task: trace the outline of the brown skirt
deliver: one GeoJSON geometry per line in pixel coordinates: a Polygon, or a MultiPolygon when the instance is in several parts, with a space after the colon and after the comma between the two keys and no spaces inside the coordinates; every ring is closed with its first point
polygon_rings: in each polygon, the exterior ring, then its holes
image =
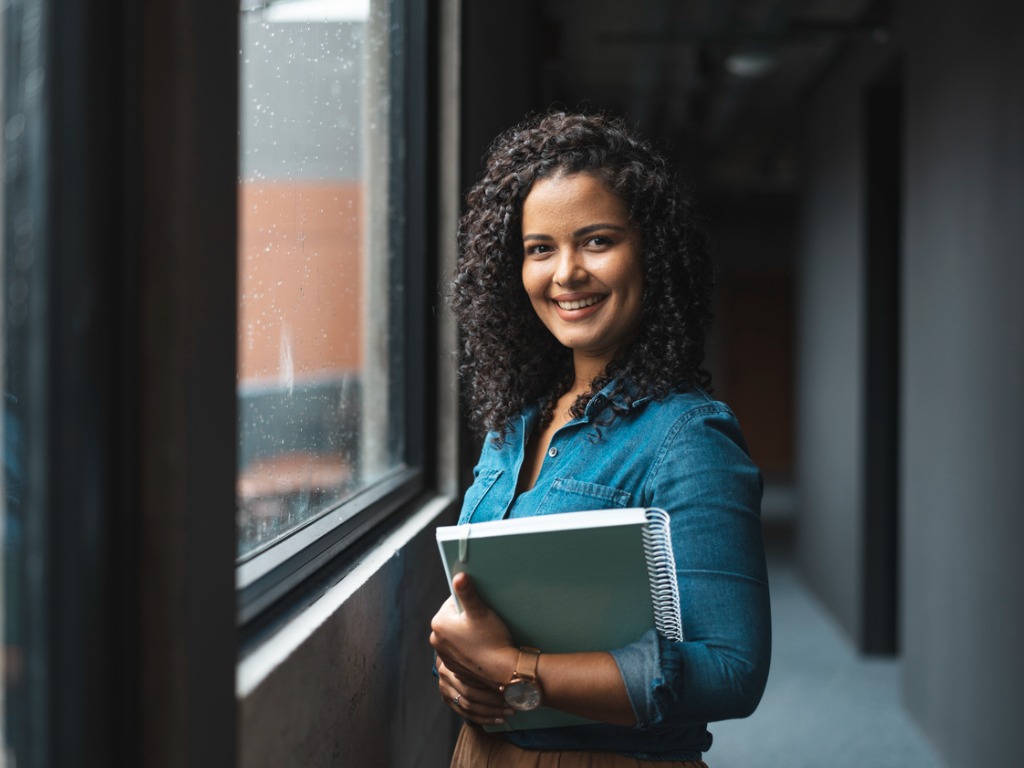
{"type": "Polygon", "coordinates": [[[527,750],[513,745],[497,734],[490,734],[477,727],[464,724],[460,733],[451,762],[451,768],[708,768],[704,761],[688,761],[660,762],[640,760],[609,752],[568,750],[556,751],[527,750]]]}

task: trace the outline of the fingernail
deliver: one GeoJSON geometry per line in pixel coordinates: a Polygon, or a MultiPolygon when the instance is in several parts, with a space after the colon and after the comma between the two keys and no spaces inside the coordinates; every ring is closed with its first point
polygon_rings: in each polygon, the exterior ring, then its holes
{"type": "Polygon", "coordinates": [[[500,718],[495,718],[494,723],[494,724],[499,725],[503,725],[504,723],[504,719],[500,718]]]}

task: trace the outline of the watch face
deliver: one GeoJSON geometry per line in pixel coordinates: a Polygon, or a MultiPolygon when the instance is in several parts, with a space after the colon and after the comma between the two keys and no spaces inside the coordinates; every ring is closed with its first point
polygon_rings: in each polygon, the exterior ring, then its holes
{"type": "Polygon", "coordinates": [[[541,702],[541,693],[539,689],[532,681],[520,680],[511,683],[506,686],[504,692],[505,701],[514,709],[521,711],[528,711],[537,708],[541,702]]]}

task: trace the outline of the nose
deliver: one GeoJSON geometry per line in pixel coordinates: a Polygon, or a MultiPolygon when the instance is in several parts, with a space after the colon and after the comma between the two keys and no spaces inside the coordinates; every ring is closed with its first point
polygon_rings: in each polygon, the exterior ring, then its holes
{"type": "Polygon", "coordinates": [[[553,280],[557,285],[564,286],[577,285],[586,280],[586,271],[579,255],[575,248],[568,247],[559,249],[553,280]]]}

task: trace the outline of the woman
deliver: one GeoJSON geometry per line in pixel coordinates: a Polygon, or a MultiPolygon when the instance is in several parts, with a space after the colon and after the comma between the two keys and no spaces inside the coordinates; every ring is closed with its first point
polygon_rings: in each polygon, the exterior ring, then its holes
{"type": "Polygon", "coordinates": [[[629,646],[606,653],[551,654],[518,649],[501,619],[477,597],[467,575],[456,576],[453,585],[465,609],[462,614],[447,600],[431,623],[441,696],[465,720],[452,766],[697,765],[711,742],[708,721],[746,716],[756,707],[765,684],[770,653],[769,603],[759,513],[762,483],[730,410],[704,393],[710,377],[701,367],[710,312],[711,272],[705,237],[661,158],[617,121],[603,116],[553,113],[528,120],[499,137],[490,150],[483,179],[470,191],[459,234],[459,264],[451,299],[463,338],[460,366],[472,423],[487,435],[459,523],[620,506],[660,507],[670,512],[686,642],[670,642],[651,631],[629,646]],[[479,726],[516,718],[501,689],[522,672],[546,705],[597,720],[595,725],[486,733],[479,726]]]}

